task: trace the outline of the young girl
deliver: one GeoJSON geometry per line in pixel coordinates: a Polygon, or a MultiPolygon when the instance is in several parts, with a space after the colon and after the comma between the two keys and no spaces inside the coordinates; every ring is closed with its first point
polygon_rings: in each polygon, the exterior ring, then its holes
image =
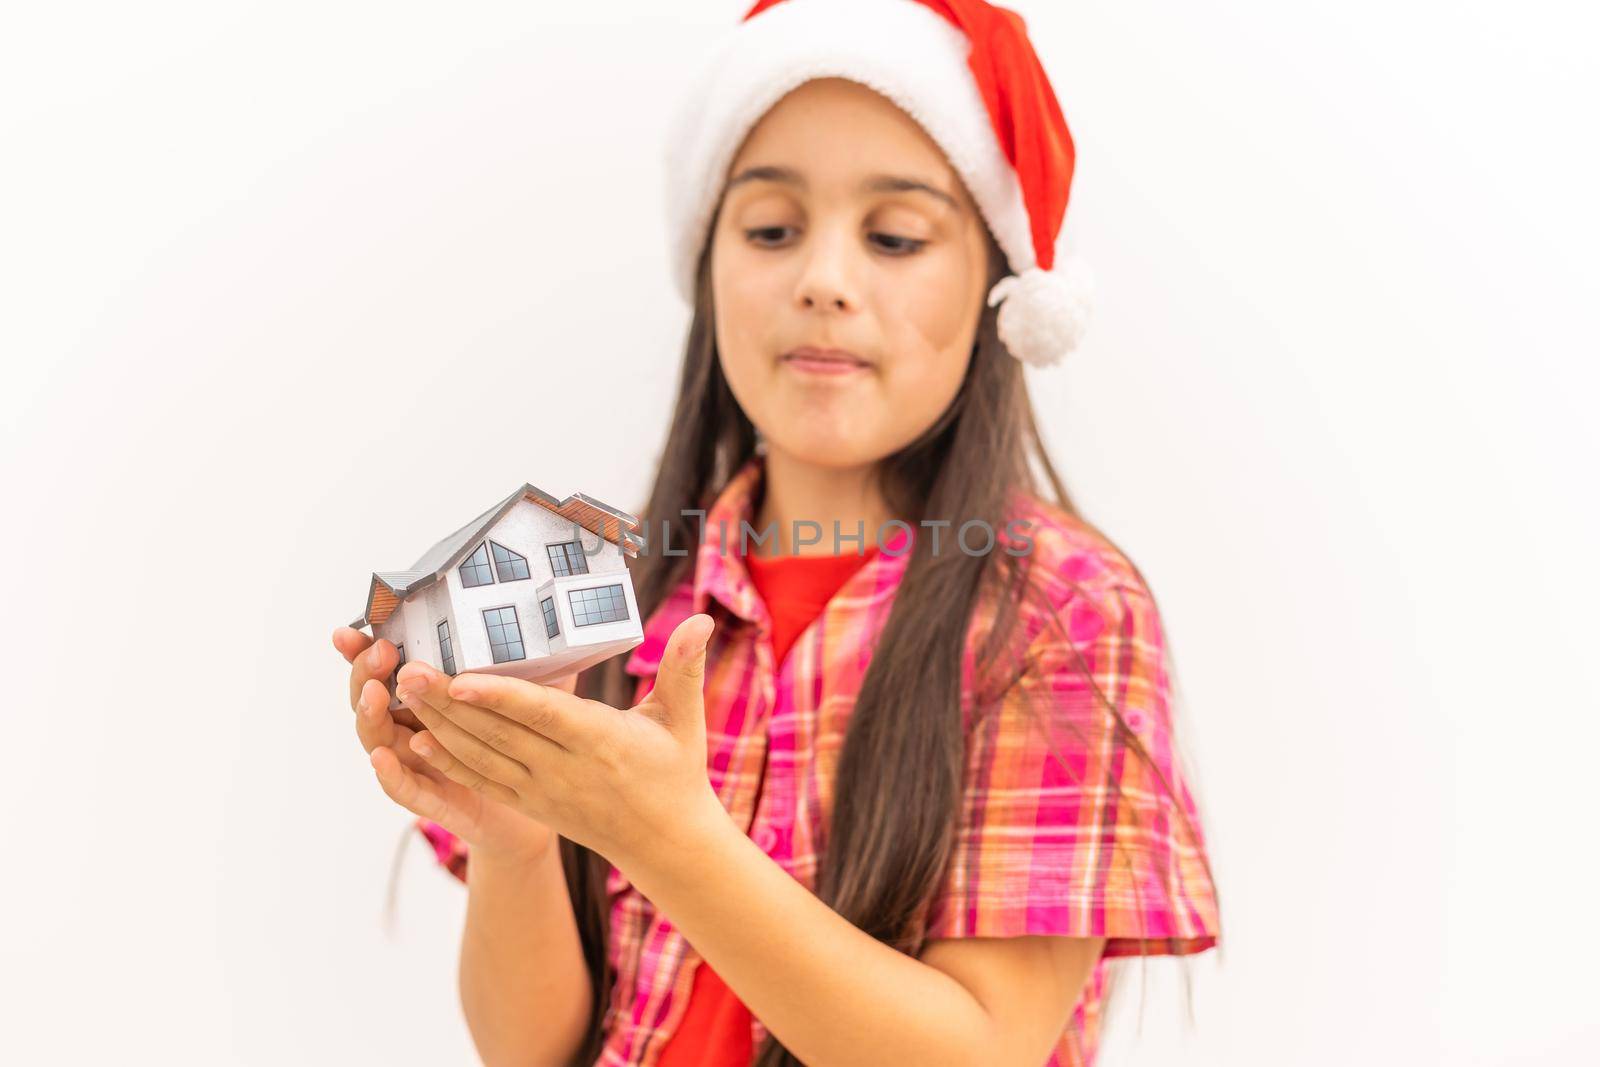
{"type": "Polygon", "coordinates": [[[672,426],[642,518],[645,549],[630,564],[646,638],[634,651],[551,687],[474,673],[451,677],[414,659],[396,673],[403,722],[386,711],[395,649],[342,628],[359,733],[384,792],[406,808],[469,893],[459,984],[468,1025],[485,1062],[677,1065],[1091,1064],[1097,1046],[1111,958],[1199,952],[1217,943],[1218,913],[1201,827],[1177,760],[1165,639],[1155,602],[1137,567],[1073,508],[1036,431],[1021,362],[1048,364],[1071,347],[1081,327],[1082,291],[1053,262],[1074,153],[1053,93],[1016,15],[975,0],[761,0],[710,62],[672,131],[669,200],[677,281],[694,306],[672,426]]]}

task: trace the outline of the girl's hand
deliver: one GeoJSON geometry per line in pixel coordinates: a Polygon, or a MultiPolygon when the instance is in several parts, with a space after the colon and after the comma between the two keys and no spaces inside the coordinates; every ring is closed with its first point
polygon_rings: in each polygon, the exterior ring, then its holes
{"type": "Polygon", "coordinates": [[[518,812],[603,855],[620,867],[648,860],[689,841],[712,820],[728,818],[707,777],[703,687],[706,645],[714,624],[709,615],[697,614],[680,623],[669,639],[652,690],[638,706],[626,711],[575,696],[570,690],[494,675],[467,672],[451,678],[421,663],[409,663],[400,671],[399,695],[427,727],[414,741],[430,768],[458,786],[518,812]]]}
{"type": "MultiPolygon", "coordinates": [[[[417,721],[405,708],[395,717],[388,711],[389,693],[384,683],[399,656],[389,641],[376,640],[350,627],[339,627],[333,634],[333,644],[351,665],[350,700],[356,715],[357,735],[386,794],[408,811],[435,822],[465,842],[475,852],[518,863],[542,857],[556,836],[548,826],[434,771],[414,749],[417,721]]],[[[557,680],[553,686],[570,694],[576,687],[576,673],[557,680]]]]}

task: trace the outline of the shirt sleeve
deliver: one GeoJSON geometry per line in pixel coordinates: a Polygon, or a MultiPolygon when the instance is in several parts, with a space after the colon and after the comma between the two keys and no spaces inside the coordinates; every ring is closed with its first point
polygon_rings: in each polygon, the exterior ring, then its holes
{"type": "Polygon", "coordinates": [[[468,846],[456,836],[435,822],[418,816],[413,823],[431,846],[438,862],[446,871],[462,882],[466,883],[466,868],[468,857],[468,846]]]}
{"type": "Polygon", "coordinates": [[[1143,588],[1120,584],[1091,602],[1076,595],[1056,612],[1063,625],[1046,627],[1031,643],[1020,674],[1002,695],[974,714],[967,739],[963,791],[952,855],[927,912],[926,938],[1003,937],[1035,934],[1107,938],[1105,956],[1195,953],[1215,945],[1219,926],[1214,890],[1197,812],[1175,755],[1164,632],[1153,600],[1143,588]],[[1096,694],[1120,711],[1121,725],[1096,694]]]}

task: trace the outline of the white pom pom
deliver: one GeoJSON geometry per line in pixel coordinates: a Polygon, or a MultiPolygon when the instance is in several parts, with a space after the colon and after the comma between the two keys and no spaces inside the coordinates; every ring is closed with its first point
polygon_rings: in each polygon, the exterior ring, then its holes
{"type": "Polygon", "coordinates": [[[1019,275],[1007,276],[995,285],[988,295],[988,306],[992,307],[1003,300],[997,323],[999,337],[1013,355],[1028,364],[1040,367],[1056,364],[1077,346],[1087,329],[1093,304],[1094,287],[1091,274],[1080,260],[1070,258],[1056,264],[1051,272],[1029,267],[1019,275]]]}

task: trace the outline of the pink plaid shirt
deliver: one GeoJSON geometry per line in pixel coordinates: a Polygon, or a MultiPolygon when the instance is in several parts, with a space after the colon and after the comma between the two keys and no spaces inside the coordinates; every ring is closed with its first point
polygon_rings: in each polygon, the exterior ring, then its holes
{"type": "MultiPolygon", "coordinates": [[[[1217,943],[1218,913],[1195,806],[1175,758],[1164,635],[1154,602],[1124,557],[1080,522],[1031,494],[1017,493],[1015,516],[1030,520],[1034,573],[1100,692],[1117,707],[1168,783],[1195,831],[1187,834],[1168,793],[1100,708],[1066,645],[1037,608],[1022,615],[1030,661],[1018,684],[974,715],[974,648],[989,609],[979,600],[963,664],[962,715],[968,738],[964,793],[953,856],[927,914],[927,938],[1045,934],[1109,939],[1046,1067],[1086,1067],[1095,1061],[1109,958],[1133,954],[1194,954],[1217,943]],[[1048,694],[1056,761],[1036,720],[1018,697],[1048,694]]],[[[639,679],[635,700],[648,693],[668,635],[688,615],[707,610],[719,620],[708,654],[705,687],[709,778],[732,818],[790,875],[812,889],[832,802],[834,770],[856,698],[909,556],[890,544],[855,572],[796,641],[783,664],[773,664],[767,615],[737,551],[740,520],[756,525],[751,502],[764,468],[758,455],[741,468],[708,511],[695,569],[652,614],[625,668],[639,679]]],[[[614,867],[608,881],[611,916],[610,959],[616,973],[600,1066],[653,1065],[684,1014],[699,957],[670,922],[614,867]]],[[[442,864],[464,879],[466,847],[434,823],[417,819],[442,864]]],[[[755,1019],[752,1038],[758,1048],[767,1032],[755,1019]]],[[[953,550],[948,529],[941,531],[941,551],[953,550]]]]}

